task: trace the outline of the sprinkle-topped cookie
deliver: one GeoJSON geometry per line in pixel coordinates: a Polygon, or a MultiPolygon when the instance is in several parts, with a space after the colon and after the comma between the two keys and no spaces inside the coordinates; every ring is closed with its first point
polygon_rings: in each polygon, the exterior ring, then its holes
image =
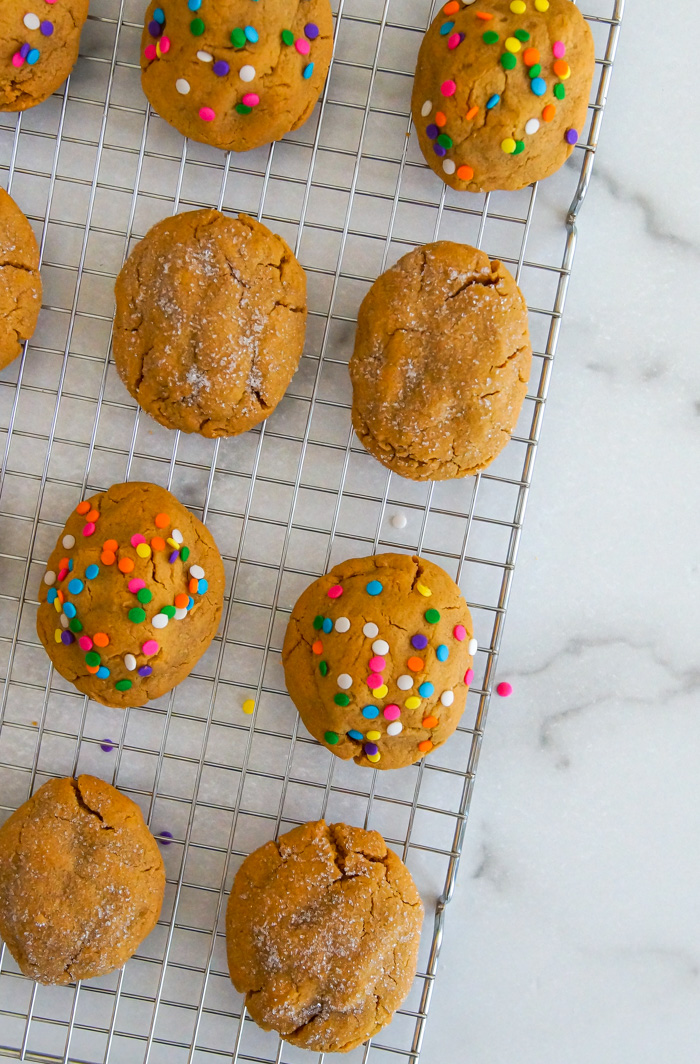
{"type": "Polygon", "coordinates": [[[421,148],[428,164],[451,187],[462,190],[519,189],[558,170],[571,153],[583,130],[594,67],[594,45],[590,31],[578,8],[568,0],[491,0],[480,7],[466,0],[448,0],[427,32],[420,50],[412,98],[413,115],[421,148]]]}
{"type": "Polygon", "coordinates": [[[108,492],[80,502],[65,526],[43,576],[37,620],[38,633],[57,670],[77,688],[103,704],[117,706],[138,705],[156,698],[184,679],[214,637],[221,613],[224,581],[223,566],[213,538],[199,520],[165,489],[146,483],[116,484],[108,492]]]}
{"type": "Polygon", "coordinates": [[[307,120],[325,83],[333,47],[331,9],[328,0],[184,0],[160,0],[147,8],[142,39],[142,82],[144,91],[157,112],[184,135],[227,150],[244,151],[278,139],[307,120]]]}
{"type": "Polygon", "coordinates": [[[288,690],[310,732],[342,759],[354,758],[357,764],[385,769],[409,765],[442,744],[455,730],[464,708],[474,652],[471,615],[459,588],[443,569],[421,558],[389,553],[342,563],[303,592],[292,613],[284,642],[283,659],[288,690]]]}
{"type": "Polygon", "coordinates": [[[0,111],[20,111],[40,103],[60,86],[69,74],[77,59],[81,29],[87,17],[89,0],[3,0],[0,4],[0,111]]]}

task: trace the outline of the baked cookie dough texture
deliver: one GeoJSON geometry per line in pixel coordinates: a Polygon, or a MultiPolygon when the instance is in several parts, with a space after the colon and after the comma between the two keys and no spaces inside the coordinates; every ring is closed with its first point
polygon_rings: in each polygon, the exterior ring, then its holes
{"type": "Polygon", "coordinates": [[[443,241],[413,250],[376,280],[361,304],[350,372],[353,388],[352,418],[355,432],[367,450],[392,471],[414,480],[439,480],[468,476],[488,466],[505,446],[516,424],[525,394],[532,358],[525,301],[512,276],[501,262],[489,260],[484,252],[465,245],[443,241]]]}
{"type": "Polygon", "coordinates": [[[33,335],[41,306],[42,286],[39,270],[39,251],[33,231],[27,219],[8,193],[0,188],[0,369],[6,367],[21,353],[22,343],[33,335]]]}
{"type": "Polygon", "coordinates": [[[249,0],[160,0],[147,6],[141,49],[142,86],[155,111],[184,135],[226,150],[246,151],[277,140],[304,123],[309,117],[325,83],[333,49],[331,8],[328,0],[265,0],[254,4],[249,0]]]}
{"type": "Polygon", "coordinates": [[[40,103],[55,91],[69,75],[77,59],[81,31],[88,14],[89,0],[3,0],[0,4],[0,111],[21,111],[40,103]]]}
{"type": "Polygon", "coordinates": [[[48,561],[40,587],[37,632],[56,670],[79,690],[102,704],[118,707],[139,706],[164,694],[185,678],[208,647],[217,629],[223,605],[224,573],[221,557],[211,534],[172,494],[157,485],[137,482],[113,485],[108,491],[81,502],[69,518],[48,561]]]}
{"type": "Polygon", "coordinates": [[[105,974],[123,965],[155,926],[161,910],[165,884],[164,866],[157,845],[136,804],[99,778],[83,775],[76,779],[53,779],[45,784],[0,827],[0,934],[24,974],[44,984],[64,984],[105,974]]]}
{"type": "Polygon", "coordinates": [[[236,875],[228,904],[226,924],[229,970],[236,989],[245,995],[246,1006],[253,1019],[266,1030],[274,1029],[289,1043],[318,1052],[348,1052],[384,1027],[407,995],[415,973],[423,907],[410,873],[377,832],[321,821],[307,823],[264,845],[245,860],[236,875]]]}
{"type": "Polygon", "coordinates": [[[260,223],[243,215],[233,219],[215,210],[205,209],[180,214],[157,223],[133,250],[117,279],[113,353],[117,369],[128,391],[155,420],[167,427],[214,437],[240,434],[270,415],[288,387],[303,352],[306,312],[306,275],[284,240],[260,223]]]}
{"type": "Polygon", "coordinates": [[[579,9],[568,0],[448,0],[431,25],[420,48],[412,97],[412,110],[421,149],[430,167],[453,189],[473,191],[516,190],[552,174],[561,167],[572,152],[585,124],[595,60],[593,37],[579,9]]]}
{"type": "Polygon", "coordinates": [[[282,654],[287,688],[309,732],[336,755],[366,767],[388,769],[408,766],[444,743],[456,729],[464,709],[476,648],[470,611],[457,585],[443,569],[423,558],[388,553],[344,562],[309,586],[296,603],[287,628],[282,654]]]}

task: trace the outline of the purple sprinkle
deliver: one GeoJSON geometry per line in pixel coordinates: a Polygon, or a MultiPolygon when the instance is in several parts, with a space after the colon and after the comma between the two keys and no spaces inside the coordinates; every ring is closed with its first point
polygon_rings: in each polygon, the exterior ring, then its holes
{"type": "Polygon", "coordinates": [[[63,644],[68,645],[72,644],[75,640],[73,633],[65,629],[61,634],[61,640],[63,644]]]}
{"type": "Polygon", "coordinates": [[[100,745],[101,750],[107,753],[111,752],[115,748],[116,744],[109,739],[105,739],[100,745]]]}
{"type": "Polygon", "coordinates": [[[217,60],[213,65],[213,72],[218,76],[225,76],[229,73],[230,69],[228,62],[224,60],[217,60]]]}
{"type": "Polygon", "coordinates": [[[164,28],[160,23],[155,20],[149,21],[149,34],[153,37],[157,38],[161,36],[164,30],[164,28]]]}
{"type": "Polygon", "coordinates": [[[426,130],[426,134],[431,140],[435,140],[439,134],[439,128],[436,124],[432,123],[427,126],[426,130]]]}
{"type": "Polygon", "coordinates": [[[30,50],[30,43],[24,43],[20,49],[20,54],[25,60],[30,50]]]}
{"type": "Polygon", "coordinates": [[[578,140],[578,132],[574,129],[567,129],[565,136],[566,141],[571,145],[575,145],[578,140]]]}
{"type": "Polygon", "coordinates": [[[48,37],[52,35],[54,31],[54,27],[52,22],[46,20],[41,23],[40,27],[40,31],[43,36],[48,37]]]}
{"type": "Polygon", "coordinates": [[[164,846],[170,845],[173,838],[172,833],[166,830],[162,830],[155,838],[164,846]]]}
{"type": "Polygon", "coordinates": [[[319,30],[318,26],[314,23],[307,23],[304,29],[305,36],[310,40],[315,40],[319,35],[319,30]]]}
{"type": "Polygon", "coordinates": [[[175,550],[170,554],[169,559],[169,563],[172,564],[176,561],[179,555],[179,551],[175,550]]]}
{"type": "Polygon", "coordinates": [[[138,668],[138,673],[140,676],[145,677],[152,675],[152,667],[148,666],[149,665],[145,665],[138,668]]]}
{"type": "Polygon", "coordinates": [[[441,144],[435,143],[433,147],[435,154],[441,157],[446,156],[446,150],[441,144]]]}
{"type": "Polygon", "coordinates": [[[426,636],[421,634],[417,634],[412,637],[411,642],[412,646],[416,649],[420,650],[424,649],[428,644],[428,640],[426,636]]]}
{"type": "Polygon", "coordinates": [[[364,752],[369,755],[376,755],[378,752],[378,748],[375,743],[368,742],[364,744],[364,752]]]}

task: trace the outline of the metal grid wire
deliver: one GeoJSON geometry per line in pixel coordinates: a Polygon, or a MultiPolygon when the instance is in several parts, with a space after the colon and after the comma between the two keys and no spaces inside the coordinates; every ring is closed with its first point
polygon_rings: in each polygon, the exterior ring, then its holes
{"type": "Polygon", "coordinates": [[[288,1064],[308,1057],[253,1024],[227,979],[223,917],[230,882],[245,855],[278,832],[319,816],[377,828],[410,866],[425,901],[427,913],[418,973],[410,996],[387,1030],[343,1059],[381,1064],[417,1061],[437,966],[445,911],[455,880],[576,239],[575,219],[586,193],[622,16],[623,0],[587,0],[584,10],[596,38],[597,70],[587,127],[569,164],[539,188],[482,196],[453,194],[426,168],[411,132],[409,92],[420,39],[436,8],[427,0],[336,0],[336,58],[314,118],[280,143],[238,157],[185,141],[145,106],[137,74],[143,0],[93,0],[77,66],[67,85],[38,109],[0,117],[0,178],[34,223],[40,238],[45,303],[37,332],[23,358],[0,375],[0,675],[0,809],[4,818],[49,777],[89,771],[111,781],[140,804],[154,832],[174,836],[164,851],[168,882],[161,922],[125,969],[84,985],[43,988],[22,977],[7,950],[0,952],[0,1050],[21,1060],[168,1064],[243,1061],[288,1064]],[[114,279],[132,245],[156,220],[172,212],[206,205],[252,214],[286,237],[308,273],[310,313],[305,357],[284,401],[267,422],[240,438],[214,441],[167,432],[139,411],[119,382],[109,357],[114,279]],[[358,304],[376,275],[411,247],[444,236],[481,246],[513,269],[528,301],[535,354],[528,398],[512,441],[486,474],[447,484],[416,484],[391,475],[364,452],[351,432],[347,367],[358,304]],[[290,609],[304,586],[341,559],[388,549],[421,553],[445,567],[459,582],[471,606],[480,647],[465,715],[456,736],[419,765],[399,772],[374,773],[336,759],[306,734],[284,689],[279,650],[290,609]],[[53,672],[35,634],[36,596],[43,568],[67,513],[84,495],[129,477],[165,484],[210,525],[225,559],[228,595],[219,635],[188,681],[148,708],[114,711],[90,702],[53,672]],[[254,697],[255,716],[242,715],[242,701],[254,697]],[[400,511],[408,520],[401,530],[390,521],[400,511]]]}

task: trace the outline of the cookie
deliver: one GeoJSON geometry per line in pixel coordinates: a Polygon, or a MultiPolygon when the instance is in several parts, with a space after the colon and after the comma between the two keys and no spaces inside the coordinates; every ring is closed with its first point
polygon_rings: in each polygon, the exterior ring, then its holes
{"type": "Polygon", "coordinates": [[[39,251],[33,231],[27,219],[11,197],[0,188],[0,367],[1,370],[21,354],[22,343],[34,334],[42,298],[42,286],[39,270],[39,251]]]}
{"type": "Polygon", "coordinates": [[[228,961],[231,978],[253,1019],[265,1030],[273,1029],[295,1046],[326,1053],[349,1051],[386,1026],[407,995],[415,974],[423,907],[411,875],[400,859],[387,846],[379,833],[341,824],[326,825],[323,820],[302,825],[266,844],[246,858],[235,877],[227,909],[226,926],[228,961]]]}
{"type": "Polygon", "coordinates": [[[155,840],[149,830],[137,805],[109,784],[93,776],[82,775],[77,779],[53,779],[45,784],[0,827],[0,934],[23,973],[43,984],[63,984],[100,976],[124,965],[155,926],[161,910],[165,884],[164,866],[155,840]]]}
{"type": "Polygon", "coordinates": [[[421,150],[431,168],[453,189],[473,191],[518,190],[557,171],[570,156],[585,124],[595,62],[593,37],[579,9],[568,0],[491,0],[484,6],[474,7],[474,0],[448,0],[430,27],[420,47],[412,97],[412,111],[421,150]]]}
{"type": "Polygon", "coordinates": [[[114,707],[139,706],[166,693],[190,673],[216,634],[222,610],[225,578],[221,557],[210,531],[169,492],[155,484],[134,482],[114,485],[109,490],[81,502],[69,518],[48,561],[40,588],[36,629],[57,672],[96,701],[114,707]]]}
{"type": "Polygon", "coordinates": [[[249,216],[228,217],[215,210],[206,209],[177,215],[157,223],[134,249],[117,279],[113,353],[119,374],[129,392],[154,419],[166,427],[213,437],[238,435],[268,417],[282,398],[302,356],[306,321],[306,276],[285,241],[249,216]]]}
{"type": "Polygon", "coordinates": [[[77,61],[81,30],[88,14],[89,0],[2,0],[0,7],[0,111],[21,111],[41,103],[65,81],[77,61]]]}
{"type": "Polygon", "coordinates": [[[476,645],[470,611],[457,585],[442,568],[422,558],[389,553],[343,562],[308,587],[294,606],[284,639],[283,660],[287,689],[310,733],[341,759],[353,758],[358,765],[387,769],[408,766],[443,744],[456,729],[464,709],[476,645]]]}
{"type": "Polygon", "coordinates": [[[490,261],[485,253],[467,245],[443,241],[411,251],[375,281],[360,306],[354,351],[349,367],[353,388],[352,420],[355,432],[368,451],[390,470],[413,480],[441,480],[469,476],[488,466],[505,446],[518,420],[532,363],[526,303],[511,274],[500,261],[490,261]]]}
{"type": "Polygon", "coordinates": [[[333,24],[329,0],[268,0],[253,7],[248,0],[162,0],[147,7],[141,43],[142,88],[156,112],[185,136],[226,150],[246,151],[277,140],[307,121],[325,84],[333,49],[333,24]]]}

